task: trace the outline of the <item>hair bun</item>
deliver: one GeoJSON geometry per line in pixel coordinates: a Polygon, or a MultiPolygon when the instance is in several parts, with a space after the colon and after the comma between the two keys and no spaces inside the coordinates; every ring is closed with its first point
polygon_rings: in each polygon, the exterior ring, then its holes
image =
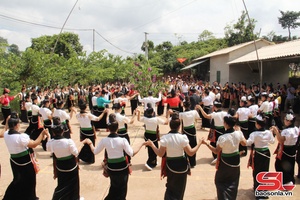
{"type": "Polygon", "coordinates": [[[179,114],[176,112],[174,112],[171,117],[171,120],[178,120],[179,118],[179,114]]]}

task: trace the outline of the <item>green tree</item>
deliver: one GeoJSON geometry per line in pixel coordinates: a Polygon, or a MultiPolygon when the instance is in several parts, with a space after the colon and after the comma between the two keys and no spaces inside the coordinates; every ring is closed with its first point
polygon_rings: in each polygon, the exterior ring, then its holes
{"type": "Polygon", "coordinates": [[[67,59],[71,58],[73,56],[80,56],[82,53],[83,47],[80,43],[79,38],[77,34],[65,32],[66,33],[61,33],[60,35],[46,36],[42,36],[38,38],[33,38],[32,40],[32,44],[30,48],[34,49],[34,50],[49,54],[53,52],[58,55],[63,57],[67,59]],[[57,40],[58,38],[58,41],[54,50],[54,52],[53,49],[57,40]]]}
{"type": "Polygon", "coordinates": [[[256,34],[253,33],[255,26],[255,22],[257,22],[253,19],[248,20],[246,13],[246,12],[243,11],[237,23],[232,25],[233,26],[227,25],[225,28],[225,39],[227,40],[228,46],[232,46],[246,42],[251,41],[258,38],[256,34]]]}
{"type": "Polygon", "coordinates": [[[215,39],[215,36],[214,38],[213,33],[207,30],[204,30],[198,37],[198,41],[204,41],[212,39],[215,39]]]}
{"type": "Polygon", "coordinates": [[[280,10],[281,16],[282,17],[278,17],[278,21],[280,25],[281,25],[283,29],[288,29],[288,37],[290,41],[292,39],[291,34],[291,29],[295,29],[299,27],[300,26],[300,22],[298,22],[296,21],[300,19],[300,12],[291,11],[287,11],[285,12],[280,10]]]}

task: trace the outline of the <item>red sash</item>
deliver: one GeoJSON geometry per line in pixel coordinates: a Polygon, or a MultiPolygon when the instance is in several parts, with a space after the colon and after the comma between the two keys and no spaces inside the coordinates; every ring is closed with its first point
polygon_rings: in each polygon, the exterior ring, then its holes
{"type": "Polygon", "coordinates": [[[221,158],[221,155],[222,151],[220,151],[217,155],[216,169],[218,170],[221,158]]]}
{"type": "Polygon", "coordinates": [[[163,156],[161,162],[161,179],[162,179],[167,176],[166,167],[167,169],[166,162],[166,156],[163,156]]]}
{"type": "Polygon", "coordinates": [[[247,167],[247,168],[251,167],[254,171],[254,155],[255,151],[252,147],[251,149],[250,156],[249,157],[247,167]]]}
{"type": "Polygon", "coordinates": [[[207,140],[209,140],[211,142],[215,143],[216,141],[216,130],[211,128],[208,135],[207,140]]]}
{"type": "Polygon", "coordinates": [[[126,163],[128,166],[128,172],[131,176],[132,170],[131,165],[129,161],[127,154],[125,157],[126,159],[126,163]]]}
{"type": "Polygon", "coordinates": [[[280,161],[281,160],[283,152],[284,147],[284,143],[278,143],[278,145],[275,151],[274,150],[274,154],[277,154],[276,159],[277,157],[280,161]]]}

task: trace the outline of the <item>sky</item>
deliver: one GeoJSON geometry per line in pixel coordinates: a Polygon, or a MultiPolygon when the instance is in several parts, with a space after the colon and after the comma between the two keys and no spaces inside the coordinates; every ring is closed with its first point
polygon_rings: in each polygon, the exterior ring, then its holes
{"type": "MultiPolygon", "coordinates": [[[[142,53],[141,47],[145,39],[145,33],[147,33],[147,39],[153,41],[155,46],[165,41],[171,41],[175,46],[183,41],[191,42],[198,40],[198,36],[205,30],[212,32],[215,37],[220,38],[224,37],[224,29],[226,25],[231,25],[236,22],[245,8],[242,0],[112,0],[18,0],[1,0],[0,9],[0,36],[7,39],[9,44],[17,44],[22,51],[31,45],[31,39],[46,35],[59,34],[65,22],[64,31],[72,32],[79,35],[80,41],[87,53],[93,52],[93,46],[96,52],[105,49],[114,55],[129,56],[142,53]],[[93,28],[96,32],[93,38],[93,28]]],[[[256,27],[255,32],[260,32],[261,36],[266,35],[272,31],[277,35],[287,36],[289,32],[278,24],[278,19],[281,15],[279,10],[286,11],[300,11],[300,0],[244,0],[248,10],[250,17],[256,20],[256,27]]],[[[300,38],[300,28],[292,31],[292,35],[296,35],[300,38]]]]}

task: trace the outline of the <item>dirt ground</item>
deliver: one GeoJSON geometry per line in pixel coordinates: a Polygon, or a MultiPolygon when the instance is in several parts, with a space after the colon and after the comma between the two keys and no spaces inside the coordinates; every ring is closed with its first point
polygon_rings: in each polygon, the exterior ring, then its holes
{"type": "MultiPolygon", "coordinates": [[[[147,171],[144,165],[147,158],[147,150],[143,147],[139,153],[132,159],[132,167],[133,171],[129,178],[127,200],[161,200],[164,196],[166,179],[160,179],[160,158],[158,158],[158,166],[151,171],[147,171]]],[[[205,145],[202,145],[197,153],[197,163],[196,167],[192,169],[192,175],[188,177],[184,199],[189,200],[209,200],[216,199],[216,189],[214,184],[215,166],[210,165],[212,158],[211,153],[205,145]]],[[[104,199],[109,189],[109,179],[102,175],[101,163],[103,159],[104,152],[96,155],[96,163],[89,165],[80,163],[80,194],[87,200],[104,199]]],[[[53,178],[52,160],[49,152],[43,151],[42,147],[38,146],[35,150],[41,169],[37,176],[37,188],[36,186],[37,196],[42,200],[50,200],[57,183],[53,178]]],[[[241,171],[238,195],[238,200],[246,200],[255,199],[252,188],[253,183],[252,176],[252,170],[247,168],[248,156],[241,158],[241,171]]],[[[9,162],[9,155],[4,140],[0,138],[0,159],[1,167],[0,190],[0,197],[1,199],[12,178],[12,173],[9,162]]],[[[144,129],[141,123],[135,120],[134,124],[129,125],[129,132],[131,139],[131,145],[135,148],[145,140],[143,139],[144,129]]],[[[73,131],[72,138],[79,149],[83,146],[79,140],[79,124],[74,116],[71,122],[73,131]]],[[[272,197],[269,199],[299,199],[300,193],[299,179],[298,178],[292,197],[272,197]]],[[[197,138],[207,137],[208,130],[199,130],[200,124],[197,124],[197,138]]],[[[97,132],[98,139],[96,143],[109,134],[105,130],[101,130],[101,132],[97,132]]],[[[162,135],[167,133],[170,128],[166,125],[161,125],[160,128],[162,135]]],[[[274,171],[275,156],[272,155],[270,166],[270,171],[274,171]]],[[[21,124],[22,131],[26,130],[27,124],[21,124]]],[[[278,142],[270,147],[271,152],[273,152],[278,142]]],[[[126,107],[126,114],[130,115],[130,110],[126,107]]],[[[295,175],[296,173],[297,164],[295,170],[295,175]]]]}

